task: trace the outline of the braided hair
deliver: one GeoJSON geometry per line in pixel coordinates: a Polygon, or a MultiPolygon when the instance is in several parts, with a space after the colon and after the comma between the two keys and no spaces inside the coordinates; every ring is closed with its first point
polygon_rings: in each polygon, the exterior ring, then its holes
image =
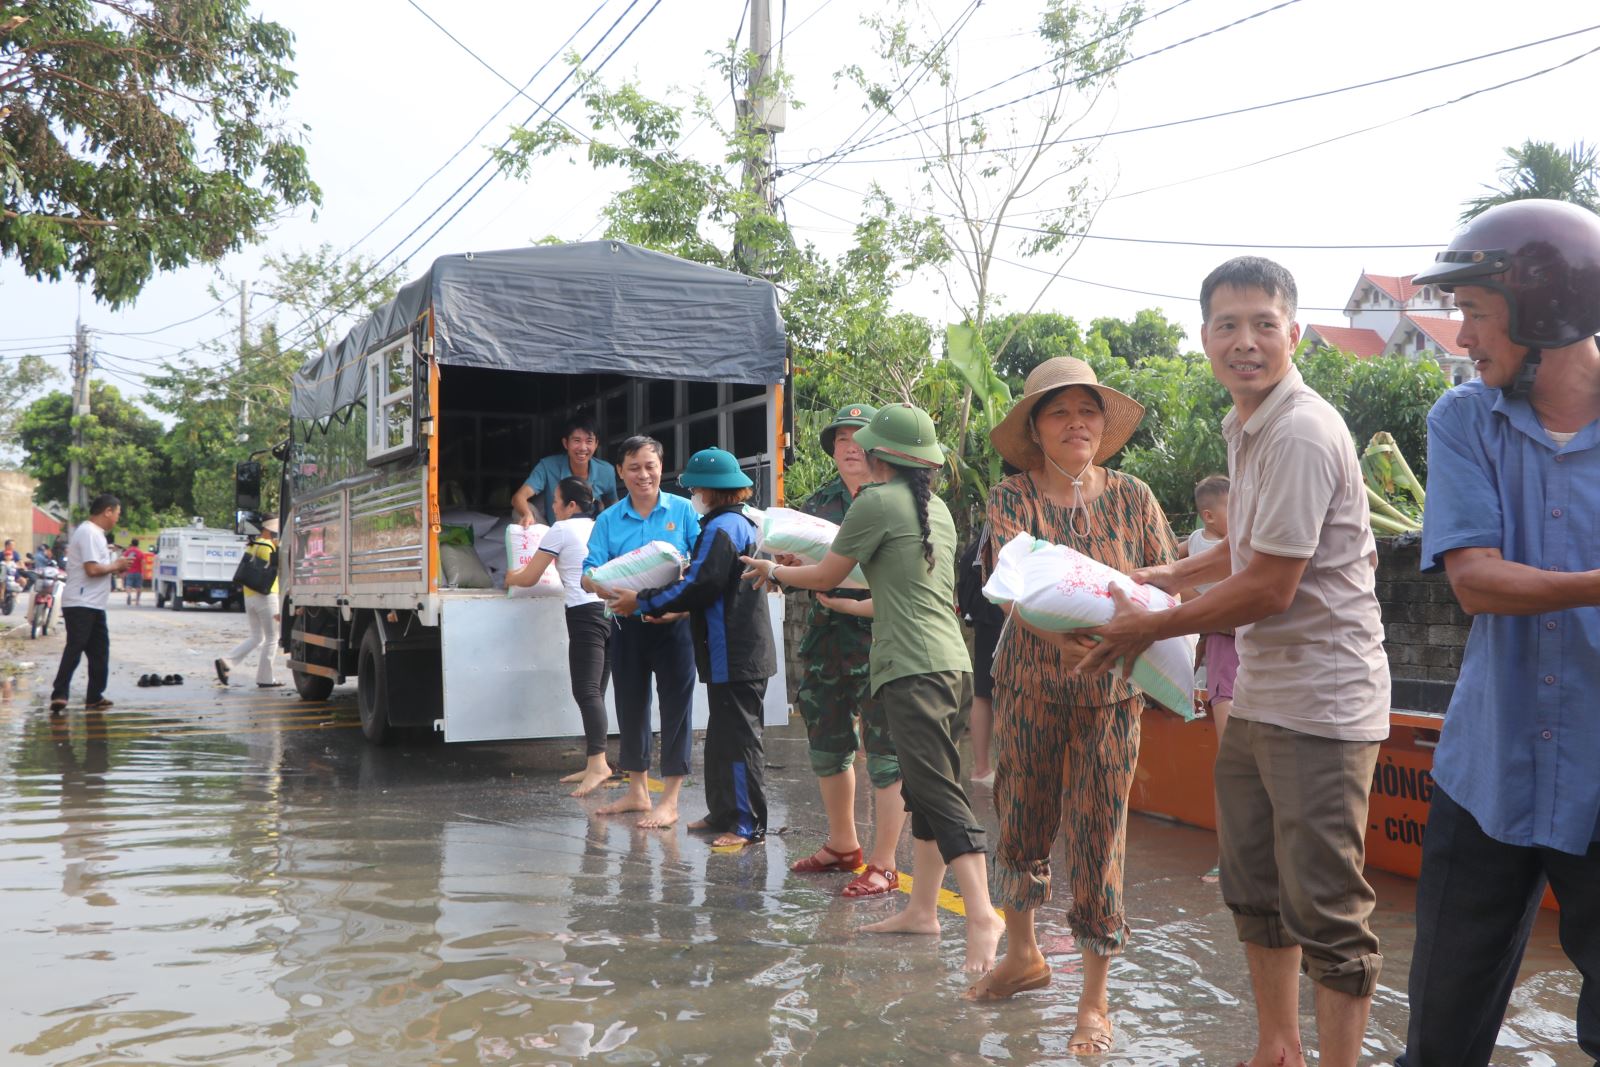
{"type": "Polygon", "coordinates": [[[928,573],[932,573],[934,569],[934,557],[928,513],[933,471],[927,468],[902,468],[900,474],[909,483],[915,503],[919,525],[923,556],[926,561],[928,573]]]}

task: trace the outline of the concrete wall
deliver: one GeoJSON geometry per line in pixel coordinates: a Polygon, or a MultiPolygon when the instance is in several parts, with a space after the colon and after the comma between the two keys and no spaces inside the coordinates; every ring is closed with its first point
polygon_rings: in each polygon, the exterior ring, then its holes
{"type": "Polygon", "coordinates": [[[32,520],[33,496],[37,483],[35,479],[19,471],[0,470],[0,542],[7,538],[14,539],[19,550],[25,553],[31,552],[33,548],[32,520]]]}
{"type": "Polygon", "coordinates": [[[1393,678],[1454,683],[1458,676],[1471,619],[1461,610],[1443,573],[1425,575],[1418,572],[1421,546],[1380,540],[1376,592],[1382,608],[1386,637],[1385,646],[1393,678]]]}

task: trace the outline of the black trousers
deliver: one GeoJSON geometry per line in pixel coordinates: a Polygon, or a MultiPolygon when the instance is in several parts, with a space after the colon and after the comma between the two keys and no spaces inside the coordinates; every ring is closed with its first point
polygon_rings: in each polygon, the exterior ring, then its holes
{"type": "Polygon", "coordinates": [[[1600,1063],[1600,843],[1593,843],[1582,857],[1550,849],[1509,845],[1489,837],[1470,813],[1437,788],[1430,805],[1416,905],[1417,932],[1409,983],[1410,1014],[1406,1052],[1396,1061],[1402,1067],[1480,1067],[1489,1063],[1547,881],[1560,905],[1559,934],[1562,946],[1583,977],[1576,1018],[1579,1047],[1600,1063]]]}
{"type": "Polygon", "coordinates": [[[696,671],[689,620],[681,619],[671,623],[647,623],[631,617],[620,619],[613,638],[611,660],[621,742],[618,766],[624,771],[643,772],[649,768],[652,735],[650,682],[653,675],[660,700],[661,738],[660,776],[681,778],[689,773],[692,742],[691,710],[696,671]]]}
{"type": "Polygon", "coordinates": [[[593,756],[604,752],[607,733],[607,715],[604,696],[610,670],[609,654],[611,637],[615,627],[614,621],[605,615],[603,604],[598,602],[564,609],[569,643],[569,672],[572,695],[580,710],[586,741],[586,755],[593,756]]]}
{"type": "Polygon", "coordinates": [[[753,840],[764,839],[767,829],[767,805],[764,787],[764,756],[762,732],[763,703],[768,679],[707,684],[709,715],[704,744],[704,768],[708,826],[753,840]]]}
{"type": "Polygon", "coordinates": [[[965,672],[946,671],[902,677],[882,684],[876,693],[885,711],[900,765],[903,803],[910,816],[913,839],[936,842],[946,864],[965,854],[985,851],[985,828],[973,812],[961,781],[961,762],[956,740],[967,724],[972,698],[971,674],[965,672]]]}
{"type": "Polygon", "coordinates": [[[67,700],[72,678],[82,657],[88,656],[88,673],[86,703],[93,703],[103,697],[109,670],[109,632],[107,624],[107,614],[104,610],[84,607],[68,607],[61,610],[66,628],[66,641],[52,691],[52,700],[67,700]]]}

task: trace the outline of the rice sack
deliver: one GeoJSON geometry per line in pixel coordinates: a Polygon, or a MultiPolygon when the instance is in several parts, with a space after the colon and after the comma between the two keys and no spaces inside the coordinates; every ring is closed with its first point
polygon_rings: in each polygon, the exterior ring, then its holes
{"type": "MultiPolygon", "coordinates": [[[[1121,588],[1135,604],[1152,611],[1170,610],[1179,600],[1154,586],[1140,585],[1125,575],[1066,546],[1054,545],[1021,533],[1005,545],[997,556],[995,569],[983,590],[986,598],[1000,605],[1008,604],[1031,626],[1042,631],[1063,632],[1097,626],[1109,621],[1116,611],[1110,588],[1121,588]]],[[[1144,694],[1188,720],[1194,719],[1193,686],[1196,636],[1191,635],[1158,641],[1134,662],[1131,680],[1144,694]]]]}
{"type": "MultiPolygon", "coordinates": [[[[760,539],[757,545],[757,551],[769,553],[788,553],[799,556],[811,563],[820,563],[828,553],[840,527],[833,522],[789,508],[773,507],[765,510],[760,521],[760,539]]],[[[867,589],[867,582],[858,564],[841,584],[840,588],[867,589]]]]}
{"type": "MultiPolygon", "coordinates": [[[[517,571],[531,561],[550,528],[542,523],[529,526],[511,524],[506,527],[505,541],[507,574],[517,571]]],[[[555,566],[547,566],[537,582],[531,587],[507,587],[507,596],[516,598],[533,597],[559,597],[565,595],[559,574],[555,566]]]]}
{"type": "Polygon", "coordinates": [[[607,588],[631,590],[636,592],[663,587],[676,582],[685,570],[686,562],[672,544],[657,540],[615,558],[587,572],[588,577],[596,584],[607,588]]]}

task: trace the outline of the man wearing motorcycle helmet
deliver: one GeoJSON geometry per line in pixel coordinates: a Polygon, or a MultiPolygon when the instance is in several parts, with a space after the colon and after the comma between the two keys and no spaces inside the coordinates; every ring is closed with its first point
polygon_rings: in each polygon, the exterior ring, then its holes
{"type": "Polygon", "coordinates": [[[1452,290],[1465,318],[1459,335],[1480,377],[1445,394],[1428,418],[1429,471],[1421,563],[1423,571],[1444,571],[1473,624],[1434,762],[1435,789],[1431,803],[1416,907],[1418,928],[1409,986],[1411,1015],[1403,1067],[1487,1065],[1546,884],[1560,902],[1560,942],[1584,977],[1577,1010],[1577,1041],[1587,1055],[1600,1060],[1600,722],[1595,712],[1600,680],[1600,353],[1600,216],[1565,202],[1526,200],[1500,205],[1476,217],[1413,283],[1452,290]]]}

